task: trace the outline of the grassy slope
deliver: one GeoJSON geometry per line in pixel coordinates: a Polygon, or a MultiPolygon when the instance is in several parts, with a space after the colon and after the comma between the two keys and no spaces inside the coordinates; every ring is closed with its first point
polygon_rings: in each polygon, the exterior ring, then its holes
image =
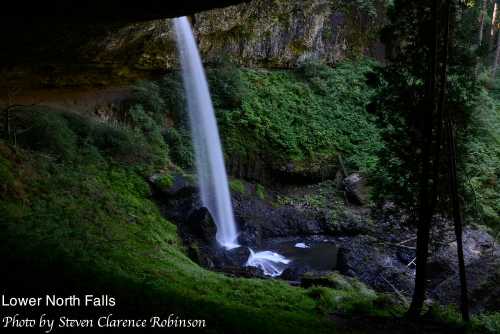
{"type": "Polygon", "coordinates": [[[200,268],[184,255],[174,225],[162,218],[158,210],[149,198],[149,189],[140,172],[129,166],[104,161],[89,163],[62,163],[45,154],[14,149],[2,143],[0,147],[0,162],[2,177],[7,181],[1,190],[0,212],[2,229],[0,246],[1,252],[13,269],[7,276],[18,283],[20,279],[33,286],[33,292],[50,286],[59,292],[57,285],[64,284],[69,293],[73,293],[72,287],[117,294],[118,298],[131,312],[151,310],[155,314],[167,314],[172,311],[183,313],[188,317],[209,319],[209,327],[234,331],[238,328],[240,332],[309,332],[313,329],[318,333],[331,331],[333,324],[323,316],[323,311],[339,308],[349,309],[354,304],[369,309],[374,296],[369,294],[362,296],[354,292],[323,290],[306,290],[292,287],[282,282],[251,279],[233,279],[200,268]],[[27,276],[34,272],[57,283],[48,286],[27,276]],[[332,304],[334,295],[340,300],[336,305],[332,304]],[[15,266],[23,267],[16,271],[15,266]]]}

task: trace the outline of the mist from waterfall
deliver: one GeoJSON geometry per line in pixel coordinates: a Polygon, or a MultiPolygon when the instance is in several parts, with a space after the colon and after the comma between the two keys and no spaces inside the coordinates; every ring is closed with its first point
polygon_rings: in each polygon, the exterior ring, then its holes
{"type": "MultiPolygon", "coordinates": [[[[220,245],[227,249],[240,247],[237,241],[238,235],[233,213],[228,183],[219,134],[207,81],[201,59],[189,21],[186,17],[173,19],[180,59],[194,149],[199,188],[203,205],[208,208],[217,226],[216,238],[220,245]]],[[[250,249],[251,253],[246,265],[261,268],[267,276],[279,276],[284,269],[284,265],[291,262],[279,254],[268,251],[256,252],[250,249]]]]}

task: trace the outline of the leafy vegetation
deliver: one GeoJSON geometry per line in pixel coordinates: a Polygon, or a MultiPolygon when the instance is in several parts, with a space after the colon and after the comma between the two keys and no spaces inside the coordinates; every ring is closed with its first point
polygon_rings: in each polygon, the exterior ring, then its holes
{"type": "Polygon", "coordinates": [[[296,72],[256,70],[242,70],[240,74],[248,92],[242,98],[241,107],[228,109],[218,108],[218,116],[226,153],[250,156],[272,156],[273,163],[304,162],[313,166],[336,163],[337,154],[344,154],[350,167],[367,171],[373,167],[376,159],[374,153],[380,146],[378,130],[373,124],[371,116],[365,111],[373,91],[366,83],[366,75],[371,68],[369,63],[352,64],[346,63],[334,69],[322,65],[308,64],[296,72]]]}
{"type": "Polygon", "coordinates": [[[477,107],[471,118],[471,122],[463,136],[466,163],[464,169],[467,194],[470,203],[467,207],[470,216],[476,218],[479,222],[488,224],[496,230],[500,230],[500,108],[500,95],[498,89],[500,83],[497,81],[490,93],[483,88],[475,98],[477,102],[477,107]]]}

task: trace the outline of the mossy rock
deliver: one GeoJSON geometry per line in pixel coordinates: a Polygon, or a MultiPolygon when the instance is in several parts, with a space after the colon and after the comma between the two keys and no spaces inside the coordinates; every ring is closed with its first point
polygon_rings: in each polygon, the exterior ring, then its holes
{"type": "Polygon", "coordinates": [[[336,290],[349,291],[354,291],[359,294],[371,298],[376,298],[377,294],[371,289],[361,282],[355,278],[345,276],[336,271],[334,272],[319,273],[317,272],[308,272],[303,275],[301,279],[301,285],[306,288],[313,286],[321,286],[331,288],[336,290]]]}
{"type": "Polygon", "coordinates": [[[172,187],[174,183],[174,179],[172,175],[165,175],[161,177],[160,177],[157,182],[159,186],[160,186],[163,188],[168,188],[172,187]]]}
{"type": "Polygon", "coordinates": [[[196,181],[194,177],[187,175],[177,173],[173,174],[167,173],[168,174],[159,173],[151,176],[149,180],[153,187],[159,192],[165,195],[170,196],[176,196],[182,193],[192,193],[196,191],[196,181]]]}
{"type": "Polygon", "coordinates": [[[324,273],[312,272],[307,272],[302,276],[301,280],[301,284],[304,288],[308,288],[312,286],[318,286],[329,287],[338,290],[349,290],[353,289],[350,279],[344,276],[337,272],[324,273]]]}

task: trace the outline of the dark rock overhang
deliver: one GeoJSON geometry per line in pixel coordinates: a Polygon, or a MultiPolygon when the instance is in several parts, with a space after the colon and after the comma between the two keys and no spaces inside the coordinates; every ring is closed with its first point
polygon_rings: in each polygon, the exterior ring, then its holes
{"type": "Polygon", "coordinates": [[[198,12],[211,9],[224,7],[250,1],[251,0],[147,0],[133,1],[109,0],[49,1],[28,2],[21,0],[8,2],[8,8],[0,9],[0,19],[4,22],[16,22],[20,24],[26,23],[55,21],[66,23],[90,23],[133,22],[189,15],[198,12]]]}
{"type": "MultiPolygon", "coordinates": [[[[198,12],[249,2],[249,0],[147,0],[130,1],[114,0],[43,1],[31,2],[16,0],[9,3],[8,8],[0,8],[0,41],[2,48],[0,55],[0,92],[11,86],[36,87],[89,86],[125,84],[152,73],[151,69],[138,69],[130,61],[137,52],[133,47],[124,48],[121,56],[110,55],[106,60],[101,61],[93,56],[103,50],[102,41],[112,40],[114,36],[120,36],[121,40],[135,41],[134,34],[140,34],[142,25],[146,30],[150,23],[146,22],[182,16],[191,16],[198,12]],[[131,37],[123,36],[123,31],[128,31],[131,37]],[[116,72],[127,73],[126,77],[116,72]]],[[[141,43],[151,43],[146,36],[141,43]]],[[[142,45],[136,45],[137,49],[141,49],[142,45]]]]}

